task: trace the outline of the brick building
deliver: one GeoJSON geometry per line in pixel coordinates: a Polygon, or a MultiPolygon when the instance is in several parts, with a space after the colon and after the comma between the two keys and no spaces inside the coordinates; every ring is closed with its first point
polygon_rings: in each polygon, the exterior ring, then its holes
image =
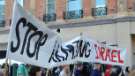
{"type": "MultiPolygon", "coordinates": [[[[34,15],[41,20],[44,20],[45,22],[60,21],[66,22],[67,20],[76,19],[85,19],[89,18],[91,19],[96,17],[97,16],[99,17],[103,15],[108,16],[119,15],[117,16],[126,15],[130,15],[133,10],[134,12],[135,8],[135,1],[133,0],[102,0],[100,1],[105,1],[104,6],[98,7],[97,8],[96,0],[27,0],[22,0],[23,2],[23,7],[29,12],[30,12],[34,15]],[[75,8],[75,5],[80,6],[80,8],[75,8]],[[71,9],[70,11],[70,8],[74,8],[76,9],[71,9]],[[79,1],[80,1],[80,5],[79,2],[79,1]],[[78,3],[76,2],[78,1],[78,3]]],[[[6,24],[4,25],[8,26],[10,24],[12,12],[13,0],[5,0],[5,18],[6,24]]]]}
{"type": "MultiPolygon", "coordinates": [[[[48,27],[55,30],[55,29],[60,28],[61,28],[61,35],[64,40],[65,41],[69,40],[79,35],[82,33],[85,35],[101,42],[104,41],[108,42],[107,43],[107,45],[115,45],[114,47],[128,48],[128,52],[127,56],[129,57],[127,60],[127,64],[131,66],[135,64],[135,25],[135,0],[23,0],[22,6],[29,12],[36,16],[38,19],[43,20],[48,27]],[[69,33],[69,35],[66,34],[69,33]]],[[[5,25],[0,27],[0,50],[5,50],[7,45],[8,35],[9,30],[7,30],[7,27],[9,27],[11,21],[12,9],[13,4],[13,0],[5,0],[5,25]]]]}

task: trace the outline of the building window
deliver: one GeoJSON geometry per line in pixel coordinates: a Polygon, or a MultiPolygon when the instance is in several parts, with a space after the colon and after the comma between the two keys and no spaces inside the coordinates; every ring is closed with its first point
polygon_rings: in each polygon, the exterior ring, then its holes
{"type": "Polygon", "coordinates": [[[22,0],[17,0],[19,4],[23,7],[24,1],[22,0]]]}
{"type": "Polygon", "coordinates": [[[55,0],[45,0],[46,2],[46,8],[44,9],[46,9],[43,19],[45,22],[54,21],[56,20],[56,16],[55,5],[55,0]]]}
{"type": "Polygon", "coordinates": [[[5,0],[0,0],[0,27],[4,26],[5,24],[5,0]]]}
{"type": "Polygon", "coordinates": [[[82,5],[82,0],[66,0],[68,1],[67,4],[66,11],[64,13],[64,18],[67,19],[74,19],[81,18],[83,16],[82,5]]]}
{"type": "Polygon", "coordinates": [[[102,16],[107,15],[107,9],[106,4],[106,0],[96,0],[96,7],[92,9],[92,12],[93,16],[102,16]]]}

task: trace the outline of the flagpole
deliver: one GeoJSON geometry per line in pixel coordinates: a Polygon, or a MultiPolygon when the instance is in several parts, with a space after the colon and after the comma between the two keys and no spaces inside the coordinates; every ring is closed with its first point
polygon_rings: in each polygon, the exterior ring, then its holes
{"type": "Polygon", "coordinates": [[[9,73],[8,68],[8,58],[6,58],[4,68],[4,72],[5,74],[3,75],[8,76],[9,73]]]}
{"type": "MultiPolygon", "coordinates": [[[[7,74],[4,75],[9,76],[9,71],[10,73],[9,68],[10,70],[11,61],[8,57],[8,53],[9,54],[7,50],[5,51],[7,52],[6,55],[5,66],[4,65],[5,69],[5,73],[7,74]]],[[[17,0],[11,0],[14,2],[13,6],[13,10],[16,4],[17,0]]],[[[15,11],[11,12],[14,13],[14,12],[15,11]]],[[[13,14],[12,13],[12,15],[13,15],[13,14]]],[[[9,44],[8,45],[9,47],[9,44]]]]}
{"type": "Polygon", "coordinates": [[[80,37],[79,41],[79,51],[82,51],[82,48],[80,48],[81,47],[83,46],[80,46],[81,44],[81,40],[83,44],[83,34],[84,33],[80,32],[80,37]]]}

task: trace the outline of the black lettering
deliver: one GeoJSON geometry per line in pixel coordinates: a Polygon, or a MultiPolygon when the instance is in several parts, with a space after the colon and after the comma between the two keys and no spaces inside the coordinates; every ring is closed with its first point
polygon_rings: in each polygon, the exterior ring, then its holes
{"type": "Polygon", "coordinates": [[[76,50],[73,51],[75,51],[74,54],[74,58],[79,56],[79,51],[81,50],[80,47],[81,40],[76,40],[78,41],[74,41],[73,44],[75,44],[76,48],[77,46],[76,50]]]}
{"type": "Polygon", "coordinates": [[[92,50],[87,48],[90,47],[90,43],[88,41],[85,46],[86,50],[85,48],[86,52],[85,50],[85,56],[87,59],[90,55],[91,51],[92,50]]]}
{"type": "Polygon", "coordinates": [[[54,57],[55,53],[54,49],[50,57],[48,62],[50,63],[52,59],[54,62],[58,62],[57,61],[54,57]]]}
{"type": "Polygon", "coordinates": [[[36,51],[40,49],[37,49],[38,45],[38,43],[40,40],[43,34],[41,31],[36,31],[35,33],[31,34],[29,38],[28,39],[27,49],[26,47],[27,51],[28,58],[29,56],[30,58],[34,56],[35,54],[37,55],[39,55],[35,53],[38,52],[36,51]],[[34,51],[32,52],[30,52],[29,48],[30,50],[30,43],[32,39],[34,36],[39,36],[38,40],[35,42],[35,44],[34,51]]]}
{"type": "Polygon", "coordinates": [[[24,52],[24,48],[25,48],[28,36],[28,35],[30,32],[31,31],[36,31],[37,29],[33,24],[29,23],[28,24],[23,26],[24,28],[25,26],[29,27],[27,31],[26,32],[23,42],[21,53],[22,55],[24,52]]]}
{"type": "Polygon", "coordinates": [[[15,34],[16,32],[17,43],[15,47],[14,48],[14,43],[15,42],[11,41],[11,45],[10,48],[11,52],[16,52],[18,49],[20,45],[20,39],[19,30],[19,26],[22,22],[23,25],[26,25],[26,19],[24,18],[23,18],[19,19],[19,21],[17,23],[15,30],[16,31],[15,34]]]}
{"type": "Polygon", "coordinates": [[[79,46],[80,52],[79,56],[82,57],[83,57],[84,51],[85,50],[86,50],[85,46],[86,48],[86,45],[83,41],[84,40],[81,40],[79,46]],[[84,47],[83,44],[84,43],[84,47]]]}
{"type": "Polygon", "coordinates": [[[59,63],[61,60],[59,59],[63,57],[59,55],[58,56],[58,51],[60,46],[59,45],[58,43],[55,54],[55,56],[59,63]]]}
{"type": "Polygon", "coordinates": [[[56,39],[54,46],[53,51],[50,57],[48,62],[50,63],[53,59],[54,62],[58,62],[58,57],[57,59],[53,58],[55,57],[58,50],[58,46],[59,46],[57,41],[56,39]]]}
{"type": "Polygon", "coordinates": [[[61,51],[65,54],[65,57],[63,61],[66,60],[67,60],[68,56],[68,51],[67,53],[68,49],[66,49],[63,47],[61,47],[61,51]]]}
{"type": "Polygon", "coordinates": [[[75,50],[73,45],[67,45],[68,50],[71,54],[72,52],[72,59],[76,58],[75,57],[74,54],[74,50],[75,50]]]}
{"type": "MultiPolygon", "coordinates": [[[[48,36],[48,34],[43,34],[43,32],[41,31],[36,31],[39,29],[33,25],[33,24],[29,22],[28,23],[26,19],[22,17],[22,18],[19,19],[16,25],[15,31],[16,35],[17,43],[16,41],[16,45],[15,47],[15,42],[13,41],[11,41],[10,45],[11,43],[10,48],[11,52],[16,52],[20,47],[21,49],[20,53],[22,56],[26,47],[26,52],[29,58],[30,57],[31,58],[35,56],[36,54],[36,60],[38,60],[38,56],[40,47],[44,45],[46,43],[48,36]],[[25,32],[24,40],[21,42],[23,43],[21,47],[20,43],[21,44],[20,32],[19,27],[21,23],[23,27],[27,27],[26,34],[25,32]],[[31,42],[32,40],[31,39],[36,36],[39,36],[38,40],[36,41],[34,47],[34,51],[32,52],[30,52],[30,48],[31,42]]],[[[62,57],[60,56],[58,55],[58,57],[62,57]]]]}
{"type": "Polygon", "coordinates": [[[37,49],[36,56],[36,60],[38,60],[38,56],[40,47],[44,45],[45,44],[48,37],[48,34],[44,34],[46,35],[42,36],[42,38],[40,38],[40,41],[39,39],[37,49]],[[42,41],[43,41],[43,42],[42,43],[42,41]]]}

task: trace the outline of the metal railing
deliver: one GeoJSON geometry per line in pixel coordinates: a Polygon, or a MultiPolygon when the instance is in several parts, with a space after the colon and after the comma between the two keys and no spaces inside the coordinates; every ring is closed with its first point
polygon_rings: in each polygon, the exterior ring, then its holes
{"type": "Polygon", "coordinates": [[[92,8],[92,16],[103,16],[107,15],[107,7],[100,7],[96,8],[92,8]]]}
{"type": "Polygon", "coordinates": [[[56,14],[55,13],[51,13],[49,14],[44,14],[43,21],[47,22],[51,21],[55,21],[56,19],[56,14]]]}
{"type": "Polygon", "coordinates": [[[72,11],[65,11],[64,14],[64,19],[73,19],[82,18],[83,16],[83,10],[76,10],[72,11]]]}

